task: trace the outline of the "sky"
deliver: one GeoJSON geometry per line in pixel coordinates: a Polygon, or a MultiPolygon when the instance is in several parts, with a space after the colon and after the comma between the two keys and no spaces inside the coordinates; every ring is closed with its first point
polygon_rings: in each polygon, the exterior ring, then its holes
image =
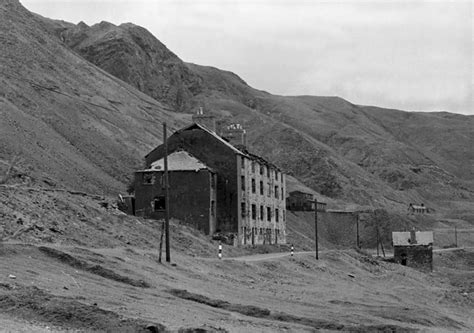
{"type": "Polygon", "coordinates": [[[234,72],[254,88],[281,95],[340,96],[356,104],[369,105],[413,111],[444,111],[474,115],[473,100],[473,5],[471,1],[375,0],[370,1],[266,0],[19,0],[29,10],[50,18],[76,23],[83,21],[89,25],[105,21],[117,24],[131,22],[146,28],[184,61],[211,66],[234,72]]]}

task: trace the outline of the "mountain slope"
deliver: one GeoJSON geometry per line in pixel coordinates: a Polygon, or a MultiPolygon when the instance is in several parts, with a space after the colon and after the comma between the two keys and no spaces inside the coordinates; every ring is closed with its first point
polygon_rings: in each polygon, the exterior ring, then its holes
{"type": "Polygon", "coordinates": [[[141,158],[148,150],[161,141],[161,121],[167,121],[172,128],[181,127],[189,117],[170,112],[169,108],[93,65],[59,43],[56,37],[48,32],[48,26],[42,18],[30,13],[16,1],[8,0],[0,3],[0,26],[2,47],[0,53],[0,107],[1,112],[0,133],[0,159],[8,162],[15,155],[22,157],[18,166],[36,179],[73,188],[101,193],[123,189],[123,184],[136,166],[141,164],[141,158]]]}

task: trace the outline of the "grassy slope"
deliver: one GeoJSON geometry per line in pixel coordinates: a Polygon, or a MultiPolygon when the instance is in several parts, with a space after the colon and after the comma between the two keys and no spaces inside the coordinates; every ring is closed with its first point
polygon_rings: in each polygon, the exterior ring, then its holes
{"type": "Polygon", "coordinates": [[[0,3],[0,28],[3,46],[0,55],[0,100],[2,121],[0,125],[0,159],[7,161],[16,154],[20,155],[25,168],[36,178],[49,178],[59,185],[101,193],[109,193],[123,188],[123,183],[137,165],[141,164],[141,158],[148,150],[161,141],[161,122],[166,120],[171,128],[178,128],[189,118],[169,112],[166,107],[84,60],[59,43],[43,26],[43,21],[23,8],[15,0],[0,3]]]}

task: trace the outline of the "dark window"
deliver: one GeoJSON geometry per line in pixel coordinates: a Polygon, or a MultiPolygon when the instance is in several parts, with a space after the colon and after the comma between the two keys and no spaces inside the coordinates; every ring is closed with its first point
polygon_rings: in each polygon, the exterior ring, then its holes
{"type": "Polygon", "coordinates": [[[260,181],[260,195],[264,195],[264,190],[263,181],[260,181]]]}
{"type": "Polygon", "coordinates": [[[215,202],[213,199],[211,202],[211,216],[215,216],[215,202]]]}
{"type": "Polygon", "coordinates": [[[166,203],[165,196],[157,196],[159,197],[155,197],[154,200],[153,205],[154,211],[160,211],[165,210],[166,206],[166,203]]]}
{"type": "Polygon", "coordinates": [[[281,199],[285,199],[284,189],[282,186],[281,191],[281,199]]]}
{"type": "Polygon", "coordinates": [[[252,173],[255,173],[255,163],[253,160],[251,163],[251,169],[252,173]]]}
{"type": "Polygon", "coordinates": [[[242,191],[245,191],[245,176],[241,176],[241,187],[242,191]]]}
{"type": "Polygon", "coordinates": [[[254,219],[255,221],[257,213],[256,206],[255,204],[252,204],[252,219],[254,219]]]}
{"type": "Polygon", "coordinates": [[[262,220],[263,222],[264,218],[264,207],[262,206],[260,206],[260,220],[262,220]]]}
{"type": "Polygon", "coordinates": [[[154,182],[154,177],[153,173],[143,173],[143,184],[153,184],[154,182]]]}
{"type": "Polygon", "coordinates": [[[270,168],[269,170],[268,166],[266,166],[267,176],[269,179],[270,177],[270,168]]]}
{"type": "Polygon", "coordinates": [[[245,157],[242,156],[241,161],[241,168],[244,169],[245,167],[245,157]]]}
{"type": "Polygon", "coordinates": [[[267,221],[271,221],[271,208],[269,207],[267,207],[267,221]]]}
{"type": "Polygon", "coordinates": [[[275,186],[275,198],[279,199],[278,198],[279,194],[279,190],[278,186],[275,186]]]}
{"type": "Polygon", "coordinates": [[[279,222],[279,211],[277,208],[275,211],[275,218],[276,222],[279,222]]]}
{"type": "Polygon", "coordinates": [[[259,234],[262,235],[263,233],[263,228],[260,228],[259,230],[259,234]]]}
{"type": "Polygon", "coordinates": [[[271,197],[271,185],[272,184],[268,183],[268,197],[271,197]]]}
{"type": "Polygon", "coordinates": [[[281,182],[283,182],[283,173],[280,173],[281,182]]]}
{"type": "Polygon", "coordinates": [[[256,193],[256,183],[255,179],[252,179],[251,183],[252,189],[252,193],[256,193]]]}
{"type": "Polygon", "coordinates": [[[242,202],[241,205],[241,215],[242,217],[246,217],[246,207],[245,202],[242,202]]]}
{"type": "Polygon", "coordinates": [[[260,165],[260,175],[263,175],[264,173],[264,166],[262,165],[260,165]]]}
{"type": "Polygon", "coordinates": [[[275,180],[278,181],[278,172],[279,171],[275,170],[275,180]]]}
{"type": "Polygon", "coordinates": [[[211,187],[214,188],[216,187],[216,175],[212,174],[210,175],[211,179],[211,187]]]}

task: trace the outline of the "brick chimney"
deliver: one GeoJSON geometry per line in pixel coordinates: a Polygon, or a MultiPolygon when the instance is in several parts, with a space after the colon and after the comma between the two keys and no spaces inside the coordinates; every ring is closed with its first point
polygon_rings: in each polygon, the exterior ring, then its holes
{"type": "Polygon", "coordinates": [[[241,124],[231,124],[227,126],[221,131],[221,137],[222,137],[228,141],[229,143],[238,148],[245,148],[247,145],[246,131],[242,126],[241,124]]]}
{"type": "Polygon", "coordinates": [[[193,114],[192,119],[194,123],[201,125],[214,132],[216,131],[216,127],[215,118],[213,115],[208,114],[204,114],[203,109],[202,107],[199,107],[196,114],[193,114]]]}

